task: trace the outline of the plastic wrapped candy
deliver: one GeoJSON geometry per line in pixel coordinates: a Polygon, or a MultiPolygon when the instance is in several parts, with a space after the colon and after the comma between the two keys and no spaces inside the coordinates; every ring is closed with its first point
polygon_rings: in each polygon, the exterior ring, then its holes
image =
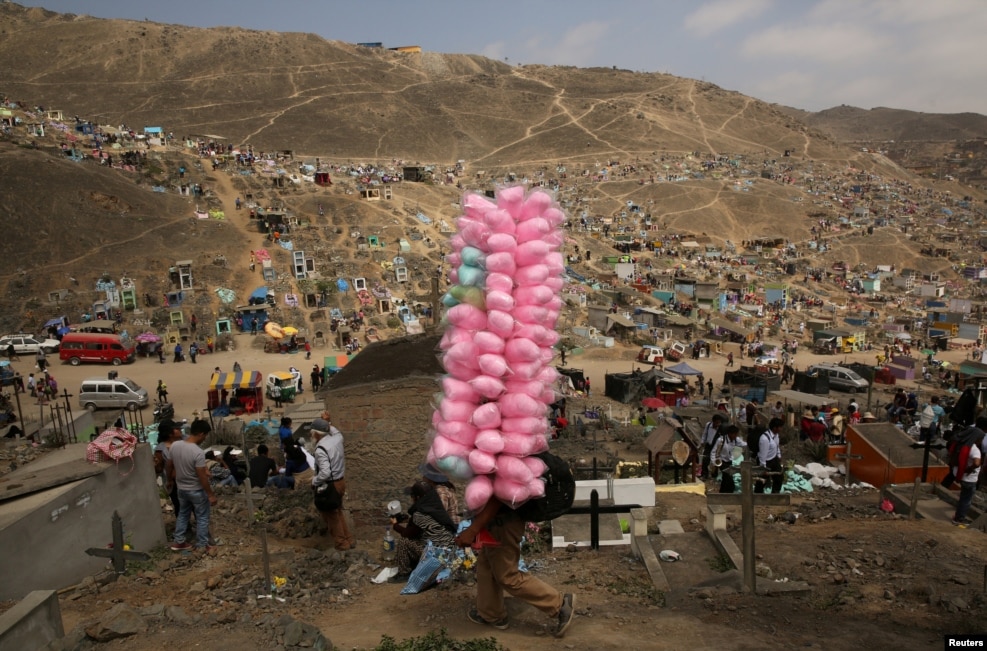
{"type": "Polygon", "coordinates": [[[489,501],[493,495],[493,483],[490,477],[485,475],[481,475],[473,478],[466,487],[464,494],[465,500],[468,508],[474,511],[478,511],[484,507],[489,501]]]}
{"type": "Polygon", "coordinates": [[[490,453],[475,447],[470,453],[468,458],[471,469],[477,475],[490,474],[496,471],[498,467],[497,461],[497,457],[490,453]]]}

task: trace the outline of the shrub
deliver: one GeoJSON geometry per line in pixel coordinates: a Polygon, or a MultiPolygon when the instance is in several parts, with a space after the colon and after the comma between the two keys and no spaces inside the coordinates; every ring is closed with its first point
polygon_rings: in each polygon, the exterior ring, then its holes
{"type": "Polygon", "coordinates": [[[504,647],[499,644],[494,637],[466,640],[457,640],[449,637],[447,631],[443,628],[438,631],[432,631],[419,638],[411,638],[398,642],[389,636],[383,636],[379,645],[373,651],[504,651],[504,647]]]}

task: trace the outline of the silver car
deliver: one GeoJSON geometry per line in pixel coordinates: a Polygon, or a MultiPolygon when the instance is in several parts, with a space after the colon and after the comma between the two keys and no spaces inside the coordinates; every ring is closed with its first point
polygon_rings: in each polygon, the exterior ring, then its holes
{"type": "Polygon", "coordinates": [[[44,351],[47,355],[59,351],[60,342],[56,339],[43,339],[27,334],[16,334],[0,337],[0,355],[5,354],[11,344],[13,345],[16,355],[35,355],[39,349],[44,351]]]}

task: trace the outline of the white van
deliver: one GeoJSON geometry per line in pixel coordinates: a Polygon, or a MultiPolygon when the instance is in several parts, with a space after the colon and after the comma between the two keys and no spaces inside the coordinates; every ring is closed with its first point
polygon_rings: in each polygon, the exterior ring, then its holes
{"type": "Polygon", "coordinates": [[[84,379],[79,390],[79,402],[80,406],[91,411],[98,409],[107,408],[127,409],[142,408],[148,405],[149,399],[148,392],[129,379],[117,377],[115,373],[110,373],[108,377],[93,377],[84,379]]]}
{"type": "Polygon", "coordinates": [[[809,367],[807,370],[808,375],[823,374],[829,376],[829,388],[854,393],[858,391],[866,391],[870,385],[868,381],[854,371],[834,364],[825,363],[821,363],[809,367]]]}

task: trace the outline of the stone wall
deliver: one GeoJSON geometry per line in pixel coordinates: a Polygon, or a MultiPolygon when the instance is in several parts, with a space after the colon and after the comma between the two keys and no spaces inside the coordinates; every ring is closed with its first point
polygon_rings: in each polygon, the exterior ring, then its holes
{"type": "Polygon", "coordinates": [[[332,391],[327,396],[326,403],[332,415],[333,425],[342,431],[345,439],[347,488],[350,506],[354,508],[383,508],[387,501],[404,497],[402,490],[419,476],[418,466],[425,461],[435,393],[441,389],[436,378],[413,377],[398,381],[350,386],[332,391]]]}

